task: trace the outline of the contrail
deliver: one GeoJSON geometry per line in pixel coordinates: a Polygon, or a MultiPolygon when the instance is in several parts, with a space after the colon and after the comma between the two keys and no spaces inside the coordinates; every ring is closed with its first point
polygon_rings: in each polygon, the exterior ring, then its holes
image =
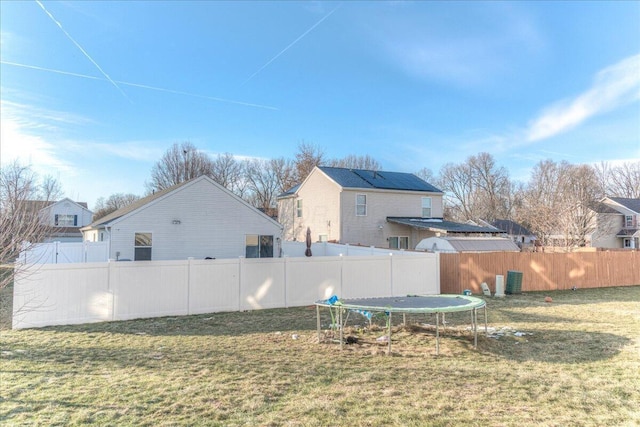
{"type": "Polygon", "coordinates": [[[93,59],[80,45],[63,27],[60,22],[56,20],[54,16],[47,10],[40,0],[35,0],[36,2],[42,9],[50,18],[62,31],[70,41],[74,43],[75,45],[94,66],[101,72],[104,77],[120,91],[123,96],[131,102],[125,93],[97,63],[93,59]]]}
{"type": "Polygon", "coordinates": [[[341,7],[343,5],[339,5],[322,18],[291,43],[271,59],[261,67],[242,83],[242,86],[248,82],[265,68],[269,65],[288,50],[319,25],[341,7]]]}
{"type": "MultiPolygon", "coordinates": [[[[118,84],[146,89],[188,96],[211,100],[221,102],[258,108],[273,110],[279,110],[278,108],[271,106],[232,100],[216,97],[197,94],[181,91],[128,82],[120,81],[114,81],[118,84]]],[[[30,65],[22,64],[8,61],[0,60],[1,64],[54,73],[87,79],[104,81],[104,78],[81,74],[65,71],[30,65]]]]}

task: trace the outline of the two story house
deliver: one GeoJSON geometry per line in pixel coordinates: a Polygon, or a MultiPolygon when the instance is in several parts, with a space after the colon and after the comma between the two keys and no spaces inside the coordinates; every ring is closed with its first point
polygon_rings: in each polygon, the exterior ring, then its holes
{"type": "Polygon", "coordinates": [[[424,238],[439,235],[453,234],[460,235],[497,233],[496,228],[465,224],[461,224],[443,220],[443,191],[410,173],[352,169],[320,166],[315,168],[303,182],[278,196],[278,220],[284,226],[284,239],[303,241],[308,227],[311,231],[313,240],[398,249],[412,249],[424,238]]]}
{"type": "Polygon", "coordinates": [[[34,200],[26,202],[28,211],[33,212],[37,212],[40,222],[48,227],[46,236],[43,242],[80,242],[83,240],[80,228],[91,223],[93,216],[93,212],[89,210],[86,202],[76,202],[68,198],[65,198],[59,201],[42,201],[34,200]]]}
{"type": "Polygon", "coordinates": [[[640,248],[640,199],[612,197],[606,197],[593,207],[597,214],[595,221],[594,229],[591,235],[591,246],[603,248],[624,248],[635,249],[640,248]]]}

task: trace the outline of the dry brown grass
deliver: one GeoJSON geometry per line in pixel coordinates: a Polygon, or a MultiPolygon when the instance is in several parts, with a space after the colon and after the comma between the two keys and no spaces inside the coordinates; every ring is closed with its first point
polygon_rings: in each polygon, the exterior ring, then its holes
{"type": "MultiPolygon", "coordinates": [[[[431,318],[410,317],[417,325],[406,327],[395,325],[391,358],[374,339],[385,333],[381,327],[365,329],[363,319],[353,315],[347,332],[359,340],[339,351],[337,344],[317,343],[314,307],[152,319],[16,331],[0,330],[0,425],[249,425],[282,426],[368,425],[436,426],[467,425],[630,426],[640,424],[640,286],[550,293],[555,302],[545,304],[543,293],[509,296],[503,299],[488,299],[490,327],[507,332],[498,338],[479,336],[478,350],[473,350],[466,315],[447,315],[448,327],[436,357],[432,328],[421,324],[434,322],[431,318]]],[[[331,323],[327,313],[323,313],[322,324],[331,323]]]]}

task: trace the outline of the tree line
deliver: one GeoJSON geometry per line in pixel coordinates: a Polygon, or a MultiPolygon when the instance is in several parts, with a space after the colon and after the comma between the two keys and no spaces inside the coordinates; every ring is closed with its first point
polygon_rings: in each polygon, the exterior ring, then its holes
{"type": "MultiPolygon", "coordinates": [[[[535,165],[527,182],[519,182],[510,178],[508,169],[498,165],[491,154],[483,152],[470,156],[464,162],[444,164],[436,174],[426,168],[414,173],[445,192],[445,219],[460,222],[484,220],[490,222],[500,219],[509,219],[524,225],[537,236],[543,245],[548,245],[551,237],[561,235],[566,246],[584,246],[593,226],[598,201],[605,197],[640,198],[640,162],[626,162],[619,165],[611,165],[604,162],[596,165],[572,164],[565,161],[542,160],[535,165]]],[[[277,196],[303,181],[315,166],[327,166],[374,170],[382,170],[382,164],[368,155],[352,155],[339,159],[327,159],[322,148],[306,142],[300,143],[293,158],[237,160],[231,153],[219,154],[214,159],[188,142],[174,144],[152,168],[150,181],[146,183],[148,194],[205,174],[254,206],[268,212],[274,212],[277,196]]],[[[136,200],[137,196],[129,194],[115,194],[106,199],[99,199],[95,217],[106,214],[136,200]]]]}
{"type": "MultiPolygon", "coordinates": [[[[254,206],[266,212],[271,212],[275,209],[277,196],[303,181],[315,166],[327,166],[377,170],[381,168],[380,164],[369,155],[361,156],[352,155],[339,159],[329,159],[322,148],[310,143],[302,142],[298,144],[296,153],[292,159],[283,157],[270,159],[251,159],[239,160],[229,152],[213,157],[198,149],[190,142],[174,143],[152,167],[150,180],[145,184],[147,195],[205,174],[221,185],[254,206]]],[[[138,199],[137,195],[117,193],[97,200],[94,218],[100,218],[138,199]]]]}

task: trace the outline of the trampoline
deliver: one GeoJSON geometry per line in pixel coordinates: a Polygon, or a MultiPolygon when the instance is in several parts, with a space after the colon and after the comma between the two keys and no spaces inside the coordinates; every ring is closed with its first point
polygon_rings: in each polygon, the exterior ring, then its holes
{"type": "Polygon", "coordinates": [[[340,299],[334,296],[326,300],[316,301],[318,342],[321,342],[320,321],[320,308],[325,307],[335,311],[337,315],[337,325],[340,335],[340,349],[343,345],[343,328],[346,321],[344,313],[350,311],[355,311],[365,315],[377,312],[387,314],[388,354],[391,354],[391,316],[395,313],[403,313],[403,323],[405,323],[405,317],[406,313],[415,314],[436,314],[436,355],[439,354],[440,314],[443,320],[446,313],[470,311],[471,315],[471,323],[474,336],[474,348],[477,348],[477,309],[484,309],[485,335],[487,331],[487,314],[485,301],[476,297],[464,295],[442,294],[440,295],[410,295],[403,297],[385,297],[350,299],[340,299]]]}

